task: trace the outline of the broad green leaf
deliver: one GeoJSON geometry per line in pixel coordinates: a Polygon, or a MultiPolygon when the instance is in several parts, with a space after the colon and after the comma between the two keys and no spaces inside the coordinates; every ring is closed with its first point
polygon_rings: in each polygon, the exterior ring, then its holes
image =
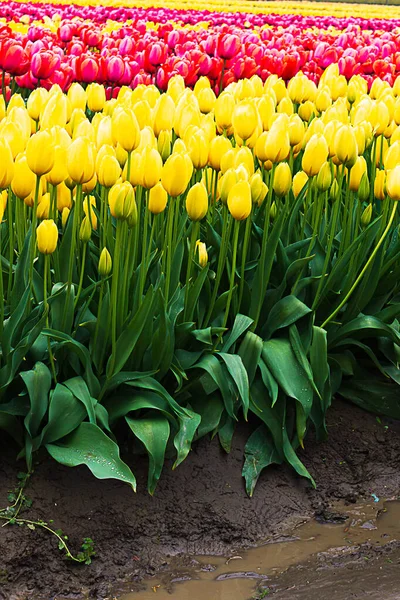
{"type": "Polygon", "coordinates": [[[251,388],[251,396],[250,409],[268,428],[273,438],[276,450],[281,454],[281,460],[283,458],[282,422],[284,418],[284,404],[281,398],[273,405],[268,389],[260,379],[256,379],[251,388]]]}
{"type": "Polygon", "coordinates": [[[313,397],[313,389],[303,369],[298,361],[288,340],[283,338],[272,339],[264,343],[262,357],[265,362],[271,371],[273,376],[283,390],[288,396],[296,399],[301,403],[306,419],[309,415],[311,410],[313,397]]]}
{"type": "Polygon", "coordinates": [[[25,426],[29,434],[33,437],[37,435],[39,430],[40,425],[47,411],[49,400],[49,395],[51,384],[51,375],[47,366],[39,362],[35,366],[32,370],[23,372],[22,371],[21,376],[27,388],[30,400],[30,409],[24,420],[25,426]]]}
{"type": "Polygon", "coordinates": [[[368,316],[364,315],[357,318],[343,326],[337,329],[330,335],[328,332],[328,342],[329,348],[333,347],[340,341],[345,338],[349,338],[353,337],[357,339],[362,339],[376,337],[388,337],[398,344],[400,344],[400,334],[391,326],[372,316],[368,316]]]}
{"type": "Polygon", "coordinates": [[[128,382],[133,381],[140,379],[146,378],[155,374],[157,372],[155,371],[132,372],[124,371],[117,374],[107,381],[104,387],[104,391],[108,393],[116,389],[121,385],[128,382]]]}
{"type": "Polygon", "coordinates": [[[119,419],[126,416],[131,412],[143,409],[153,409],[159,411],[165,417],[169,419],[172,423],[176,425],[176,418],[171,411],[171,408],[166,400],[159,395],[151,391],[143,391],[141,390],[134,393],[127,393],[122,396],[111,397],[106,403],[106,407],[108,411],[110,421],[112,425],[119,419]]]}
{"type": "Polygon", "coordinates": [[[149,457],[148,482],[148,492],[153,495],[163,467],[166,446],[169,438],[170,430],[170,426],[168,420],[162,417],[153,416],[155,417],[144,419],[134,419],[126,416],[126,421],[134,434],[144,445],[149,457]]]}
{"type": "Polygon", "coordinates": [[[265,337],[268,338],[277,330],[291,325],[312,311],[312,310],[294,296],[290,295],[279,301],[272,309],[268,317],[265,330],[265,337]]]}
{"type": "Polygon", "coordinates": [[[126,328],[122,332],[117,341],[115,355],[111,354],[107,364],[107,379],[109,379],[121,371],[124,367],[134,349],[136,344],[139,339],[153,306],[154,293],[151,285],[142,304],[126,328]]]}
{"type": "Polygon", "coordinates": [[[225,452],[229,454],[231,450],[232,439],[236,428],[237,423],[237,419],[233,419],[228,415],[226,415],[226,419],[224,424],[219,428],[218,435],[221,446],[225,452]]]}
{"type": "Polygon", "coordinates": [[[399,385],[392,381],[383,380],[381,376],[377,378],[372,372],[360,371],[351,379],[343,379],[339,391],[340,395],[366,410],[374,413],[391,417],[391,418],[400,419],[400,402],[399,385]]]}
{"type": "Polygon", "coordinates": [[[263,340],[258,336],[252,332],[248,331],[242,341],[238,351],[238,354],[241,358],[247,373],[250,387],[254,379],[263,348],[263,340]]]}
{"type": "Polygon", "coordinates": [[[317,487],[314,480],[298,457],[291,444],[285,426],[283,429],[283,446],[284,452],[286,459],[299,475],[308,479],[309,479],[314,488],[317,487]]]}
{"type": "Polygon", "coordinates": [[[238,389],[242,404],[244,417],[247,421],[247,416],[249,404],[249,384],[247,372],[240,356],[235,354],[227,354],[221,351],[218,356],[224,361],[229,372],[238,389]]]}
{"type": "Polygon", "coordinates": [[[231,331],[223,345],[222,352],[228,353],[233,345],[246,330],[250,327],[253,322],[253,319],[251,319],[245,315],[237,314],[235,318],[231,331]]]}
{"type": "Polygon", "coordinates": [[[211,354],[206,354],[198,362],[193,365],[192,369],[194,368],[204,370],[211,378],[214,382],[216,386],[220,391],[224,402],[225,408],[229,416],[234,419],[237,420],[234,410],[234,399],[232,396],[232,386],[229,385],[229,381],[230,377],[226,377],[227,373],[223,368],[216,356],[211,354]]]}
{"type": "Polygon", "coordinates": [[[97,479],[117,479],[130,484],[135,492],[136,488],[136,481],[134,476],[130,469],[119,457],[119,449],[116,443],[111,440],[98,426],[92,423],[84,422],[64,440],[63,444],[47,444],[46,448],[51,456],[58,462],[64,465],[72,467],[85,464],[97,479]]]}
{"type": "Polygon", "coordinates": [[[89,390],[85,382],[82,377],[76,377],[66,381],[65,385],[73,394],[85,407],[89,418],[90,423],[94,424],[96,423],[95,408],[96,400],[91,397],[89,390]]]}
{"type": "Polygon", "coordinates": [[[64,385],[58,383],[55,388],[50,397],[48,422],[43,431],[41,442],[42,444],[51,443],[64,437],[73,431],[83,421],[86,416],[87,412],[82,402],[78,400],[70,390],[64,385]]]}
{"type": "Polygon", "coordinates": [[[178,404],[167,391],[163,385],[152,377],[148,377],[146,378],[127,382],[127,385],[138,388],[146,390],[150,390],[154,391],[160,395],[161,397],[165,399],[176,415],[181,416],[190,416],[191,412],[186,409],[178,404]]]}
{"type": "Polygon", "coordinates": [[[224,407],[223,403],[219,395],[215,393],[207,396],[202,396],[194,395],[190,400],[190,404],[196,413],[200,415],[201,421],[197,430],[196,437],[200,438],[213,431],[217,428],[220,422],[224,407]]]}
{"type": "Polygon", "coordinates": [[[190,415],[178,416],[180,426],[178,432],[175,436],[174,441],[174,445],[177,451],[177,458],[173,466],[173,470],[180,465],[187,456],[191,448],[191,444],[197,429],[201,421],[201,416],[193,411],[190,411],[190,415]]]}
{"type": "Polygon", "coordinates": [[[263,469],[271,464],[275,463],[280,464],[282,461],[276,449],[270,433],[265,425],[260,425],[249,438],[246,444],[244,452],[245,458],[245,462],[243,467],[242,474],[246,482],[246,492],[251,498],[260,474],[263,469]]]}

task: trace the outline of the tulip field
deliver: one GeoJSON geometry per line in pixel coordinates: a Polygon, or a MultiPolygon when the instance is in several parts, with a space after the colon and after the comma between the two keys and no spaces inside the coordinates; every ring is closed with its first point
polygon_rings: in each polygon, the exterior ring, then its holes
{"type": "Polygon", "coordinates": [[[400,418],[400,214],[400,8],[344,4],[241,1],[201,3],[79,0],[75,3],[0,1],[0,350],[0,428],[30,472],[38,450],[67,466],[86,465],[97,478],[116,478],[137,488],[131,465],[148,453],[148,492],[154,492],[166,458],[174,457],[174,469],[188,456],[194,440],[215,435],[228,453],[237,423],[246,419],[253,428],[245,449],[243,473],[250,496],[264,466],[286,462],[314,484],[300,457],[309,429],[321,440],[327,436],[325,416],[336,394],[380,415],[400,418]]]}

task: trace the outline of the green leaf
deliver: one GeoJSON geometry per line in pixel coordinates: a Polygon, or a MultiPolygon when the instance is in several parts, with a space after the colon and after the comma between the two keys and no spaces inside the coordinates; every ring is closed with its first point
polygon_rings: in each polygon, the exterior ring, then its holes
{"type": "MultiPolygon", "coordinates": [[[[177,458],[173,466],[174,469],[181,464],[188,454],[191,448],[192,440],[201,421],[201,416],[191,410],[189,415],[179,415],[178,417],[180,424],[179,430],[174,439],[174,445],[177,451],[177,458]]],[[[189,412],[189,408],[185,410],[189,412]]]]}
{"type": "Polygon", "coordinates": [[[249,386],[251,386],[254,379],[263,348],[263,340],[258,336],[252,332],[248,331],[241,344],[238,351],[238,354],[241,358],[248,375],[249,386]]]}
{"type": "Polygon", "coordinates": [[[314,480],[298,457],[291,444],[285,426],[283,429],[283,446],[284,452],[286,459],[299,475],[308,479],[309,479],[314,488],[317,487],[314,480]]]}
{"type": "Polygon", "coordinates": [[[177,427],[176,419],[167,401],[159,395],[151,391],[144,391],[140,390],[133,393],[126,393],[122,396],[111,397],[106,403],[106,407],[108,411],[110,421],[112,425],[117,422],[120,418],[124,417],[133,411],[145,409],[153,409],[161,412],[163,416],[167,418],[177,427]]]}
{"type": "Polygon", "coordinates": [[[214,382],[217,388],[221,392],[225,407],[228,414],[233,419],[238,420],[234,412],[234,399],[232,393],[232,386],[230,386],[230,377],[227,378],[226,373],[216,356],[211,354],[205,355],[196,363],[190,368],[194,368],[204,370],[211,378],[214,382]]]}
{"type": "Polygon", "coordinates": [[[276,450],[273,440],[266,426],[262,424],[254,431],[247,441],[244,452],[245,458],[245,462],[243,467],[242,474],[246,482],[246,492],[251,498],[260,474],[263,469],[271,464],[275,463],[280,464],[282,461],[279,454],[276,450]]]}
{"type": "Polygon", "coordinates": [[[224,408],[223,402],[218,394],[215,393],[205,397],[197,395],[193,396],[190,400],[190,404],[196,413],[200,415],[201,421],[198,427],[196,437],[200,438],[213,431],[218,427],[224,408]]]}
{"type": "Polygon", "coordinates": [[[130,484],[135,492],[136,488],[136,481],[134,476],[129,467],[120,459],[118,446],[96,425],[92,423],[83,422],[78,428],[65,439],[64,443],[59,445],[53,444],[47,444],[46,448],[51,456],[58,462],[64,465],[72,467],[84,464],[88,467],[95,477],[99,479],[117,479],[130,484]]]}
{"type": "Polygon", "coordinates": [[[65,385],[73,394],[85,407],[89,418],[90,423],[95,424],[96,420],[95,410],[96,400],[91,397],[89,390],[85,382],[82,377],[76,377],[66,381],[65,385]]]}
{"type": "Polygon", "coordinates": [[[301,318],[310,313],[312,310],[294,296],[290,295],[277,302],[270,312],[267,321],[265,331],[265,337],[267,338],[271,337],[273,333],[279,329],[291,325],[301,318]]]}
{"type": "Polygon", "coordinates": [[[250,327],[253,322],[253,319],[251,319],[245,315],[240,314],[236,315],[234,323],[230,333],[227,338],[222,348],[222,352],[228,352],[233,345],[246,330],[250,327]]]}
{"type": "Polygon", "coordinates": [[[329,348],[333,347],[340,341],[345,338],[349,338],[353,337],[357,339],[361,339],[377,337],[388,337],[397,344],[400,344],[400,334],[391,326],[372,316],[363,315],[355,319],[343,326],[336,329],[332,334],[328,334],[328,340],[329,348]]]}
{"type": "Polygon", "coordinates": [[[153,306],[154,294],[152,286],[150,286],[144,299],[142,304],[131,320],[128,326],[126,326],[116,342],[115,357],[112,353],[107,363],[106,375],[108,380],[121,371],[124,367],[134,349],[136,344],[140,337],[153,306]]]}
{"type": "Polygon", "coordinates": [[[41,442],[43,444],[55,442],[72,432],[83,421],[86,416],[87,412],[82,402],[78,400],[70,390],[64,385],[58,383],[51,395],[49,408],[48,423],[43,430],[41,442]]]}
{"type": "Polygon", "coordinates": [[[274,378],[287,395],[297,400],[301,403],[306,418],[308,418],[312,407],[313,391],[307,376],[296,358],[290,343],[287,339],[272,339],[264,343],[262,357],[265,362],[271,371],[274,378]]]}
{"type": "Polygon", "coordinates": [[[219,439],[221,446],[225,452],[229,454],[231,450],[232,439],[236,428],[237,420],[234,419],[227,415],[226,420],[223,426],[219,429],[218,433],[219,439]]]}
{"type": "Polygon", "coordinates": [[[107,381],[104,387],[104,391],[108,393],[118,388],[122,384],[140,379],[146,378],[155,374],[157,372],[155,371],[132,372],[124,371],[117,374],[107,381]]]}
{"type": "Polygon", "coordinates": [[[163,467],[166,446],[169,438],[170,430],[170,426],[168,420],[162,417],[155,416],[147,419],[133,419],[127,416],[126,421],[134,434],[144,445],[149,457],[148,484],[148,492],[153,495],[163,467]]]}
{"type": "Polygon", "coordinates": [[[240,356],[235,354],[227,354],[221,351],[218,356],[225,362],[227,369],[236,385],[242,402],[244,417],[247,421],[247,416],[249,404],[249,384],[247,372],[240,356]]]}
{"type": "Polygon", "coordinates": [[[39,430],[40,425],[47,411],[49,400],[49,393],[51,385],[51,374],[47,366],[42,363],[38,362],[32,370],[23,372],[22,371],[21,376],[27,388],[30,400],[30,409],[24,420],[25,427],[32,438],[37,435],[39,430]]]}

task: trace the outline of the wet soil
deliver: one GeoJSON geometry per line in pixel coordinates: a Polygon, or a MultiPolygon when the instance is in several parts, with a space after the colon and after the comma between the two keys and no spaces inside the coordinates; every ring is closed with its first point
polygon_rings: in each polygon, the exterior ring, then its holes
{"type": "MultiPolygon", "coordinates": [[[[185,555],[231,555],[238,549],[287,533],[297,524],[315,515],[322,521],[332,520],[331,506],[338,500],[353,504],[361,498],[371,500],[372,494],[387,499],[400,494],[400,424],[386,420],[378,422],[375,417],[354,406],[336,401],[328,416],[329,440],[318,445],[310,435],[300,456],[317,482],[317,491],[287,467],[271,467],[262,474],[252,499],[246,496],[241,475],[244,445],[249,433],[248,427],[241,427],[235,435],[231,455],[224,454],[217,441],[205,439],[196,444],[186,461],[174,472],[166,465],[154,497],[146,493],[146,460],[126,457],[138,478],[138,494],[133,494],[127,485],[114,481],[97,481],[85,467],[67,469],[41,456],[27,492],[33,503],[29,516],[53,522],[54,528],[60,528],[68,535],[71,548],[77,552],[84,536],[95,540],[97,555],[90,566],[75,565],[63,559],[53,538],[43,531],[11,526],[0,529],[0,600],[54,600],[90,598],[98,600],[115,597],[129,582],[129,587],[164,568],[169,556],[185,555]]],[[[23,462],[16,464],[11,454],[0,447],[0,506],[7,505],[7,490],[14,488],[16,472],[24,467],[23,462]]],[[[387,558],[388,548],[365,544],[357,549],[362,565],[377,560],[382,552],[387,558]]],[[[277,597],[286,598],[284,589],[295,584],[282,580],[271,590],[277,597]]],[[[348,555],[329,559],[332,566],[343,564],[349,559],[348,555]]],[[[248,600],[232,593],[234,600],[248,600]]],[[[290,599],[304,598],[290,593],[290,599]]],[[[290,570],[280,577],[289,577],[290,570]]]]}

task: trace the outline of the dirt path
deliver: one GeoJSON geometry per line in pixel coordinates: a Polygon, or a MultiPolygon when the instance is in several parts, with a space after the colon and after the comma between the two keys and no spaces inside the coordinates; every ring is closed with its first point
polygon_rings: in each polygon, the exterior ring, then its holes
{"type": "MultiPolygon", "coordinates": [[[[370,498],[372,494],[387,498],[400,493],[400,424],[387,421],[380,423],[372,416],[355,407],[337,401],[329,414],[329,441],[319,445],[309,437],[301,457],[317,482],[317,490],[311,489],[306,481],[299,478],[288,467],[270,468],[260,478],[253,499],[246,496],[241,475],[243,448],[247,435],[244,427],[235,435],[232,453],[228,456],[221,451],[217,441],[201,440],[175,473],[165,467],[154,498],[146,493],[146,465],[132,466],[138,478],[138,492],[135,496],[127,486],[113,481],[96,481],[85,468],[70,469],[57,466],[45,458],[40,460],[27,492],[33,502],[30,515],[47,521],[53,519],[53,526],[64,530],[69,536],[71,547],[77,552],[83,537],[91,537],[96,543],[97,557],[89,567],[76,566],[62,559],[54,540],[45,533],[10,526],[0,529],[0,600],[47,600],[66,597],[103,599],[113,594],[123,581],[137,581],[152,574],[163,565],[166,556],[179,553],[196,554],[219,554],[231,552],[234,548],[250,545],[275,533],[287,530],[295,523],[314,514],[323,512],[331,502],[340,499],[351,502],[361,497],[370,498]]],[[[0,506],[6,505],[7,490],[14,486],[16,470],[23,469],[23,463],[16,465],[4,449],[0,453],[0,506]]]]}

